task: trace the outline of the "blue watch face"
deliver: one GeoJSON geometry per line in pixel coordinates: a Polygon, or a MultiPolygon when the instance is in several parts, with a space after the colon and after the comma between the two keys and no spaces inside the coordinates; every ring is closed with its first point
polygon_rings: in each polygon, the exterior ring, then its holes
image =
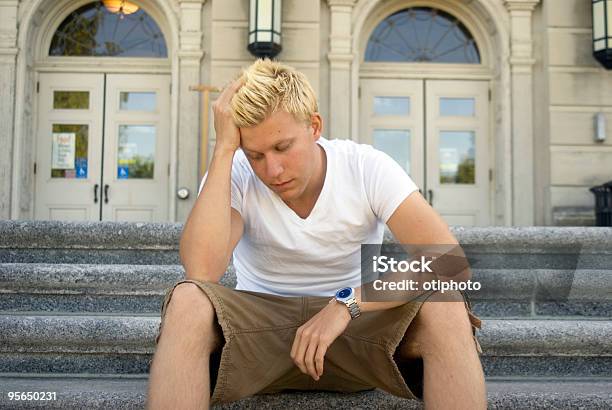
{"type": "Polygon", "coordinates": [[[337,297],[342,299],[348,297],[351,293],[351,288],[346,288],[339,290],[337,294],[337,297]]]}

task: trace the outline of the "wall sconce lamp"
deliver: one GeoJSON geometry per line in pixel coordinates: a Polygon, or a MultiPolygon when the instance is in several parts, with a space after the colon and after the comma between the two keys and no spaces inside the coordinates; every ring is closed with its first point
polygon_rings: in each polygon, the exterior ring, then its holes
{"type": "Polygon", "coordinates": [[[597,142],[601,142],[605,141],[606,137],[606,120],[605,116],[603,112],[600,112],[595,115],[595,141],[597,142]]]}
{"type": "Polygon", "coordinates": [[[250,0],[250,10],[249,23],[248,44],[247,48],[251,54],[257,57],[266,57],[273,58],[282,50],[281,43],[281,0],[250,0]]]}
{"type": "Polygon", "coordinates": [[[612,0],[592,0],[593,43],[593,56],[607,69],[612,69],[612,0]]]}

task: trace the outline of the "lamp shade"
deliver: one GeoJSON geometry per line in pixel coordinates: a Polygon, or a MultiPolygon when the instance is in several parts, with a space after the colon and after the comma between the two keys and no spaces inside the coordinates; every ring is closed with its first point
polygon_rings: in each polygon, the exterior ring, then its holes
{"type": "Polygon", "coordinates": [[[249,32],[248,35],[248,49],[250,53],[257,57],[268,57],[273,58],[282,50],[281,41],[281,0],[250,0],[249,32]]]}
{"type": "Polygon", "coordinates": [[[607,69],[612,69],[612,0],[592,0],[593,41],[593,53],[595,58],[607,69]]]}
{"type": "Polygon", "coordinates": [[[126,15],[131,14],[137,11],[139,7],[133,3],[129,1],[121,0],[103,0],[103,4],[108,11],[112,13],[118,13],[126,15]]]}

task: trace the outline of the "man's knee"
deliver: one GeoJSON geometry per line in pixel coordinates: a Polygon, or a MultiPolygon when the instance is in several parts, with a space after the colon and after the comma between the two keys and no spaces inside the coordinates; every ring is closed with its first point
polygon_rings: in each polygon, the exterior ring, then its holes
{"type": "Polygon", "coordinates": [[[412,358],[430,355],[438,355],[442,352],[454,350],[449,348],[454,347],[461,349],[473,345],[472,329],[464,302],[432,301],[426,301],[421,307],[415,318],[407,330],[402,347],[402,354],[406,357],[412,358]]]}
{"type": "Polygon", "coordinates": [[[167,305],[164,318],[164,322],[171,322],[176,329],[182,333],[187,332],[191,335],[202,338],[205,346],[212,351],[220,346],[222,338],[220,327],[218,326],[215,311],[212,303],[208,297],[195,283],[186,282],[178,285],[174,288],[171,298],[167,305]]]}

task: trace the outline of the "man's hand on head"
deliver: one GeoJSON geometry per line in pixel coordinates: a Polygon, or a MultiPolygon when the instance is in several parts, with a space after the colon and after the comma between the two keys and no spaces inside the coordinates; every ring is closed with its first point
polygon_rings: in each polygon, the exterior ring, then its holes
{"type": "Polygon", "coordinates": [[[309,375],[318,381],[323,372],[324,358],[327,350],[336,338],[342,334],[347,327],[351,319],[350,313],[345,305],[339,303],[334,300],[326,306],[303,325],[297,329],[290,355],[292,359],[302,372],[309,375]]]}
{"type": "Polygon", "coordinates": [[[239,129],[235,124],[232,115],[232,111],[231,102],[233,97],[242,86],[244,81],[240,78],[229,84],[224,88],[219,96],[214,102],[212,106],[214,115],[214,125],[216,137],[215,149],[226,149],[234,152],[240,147],[240,133],[239,129]]]}

